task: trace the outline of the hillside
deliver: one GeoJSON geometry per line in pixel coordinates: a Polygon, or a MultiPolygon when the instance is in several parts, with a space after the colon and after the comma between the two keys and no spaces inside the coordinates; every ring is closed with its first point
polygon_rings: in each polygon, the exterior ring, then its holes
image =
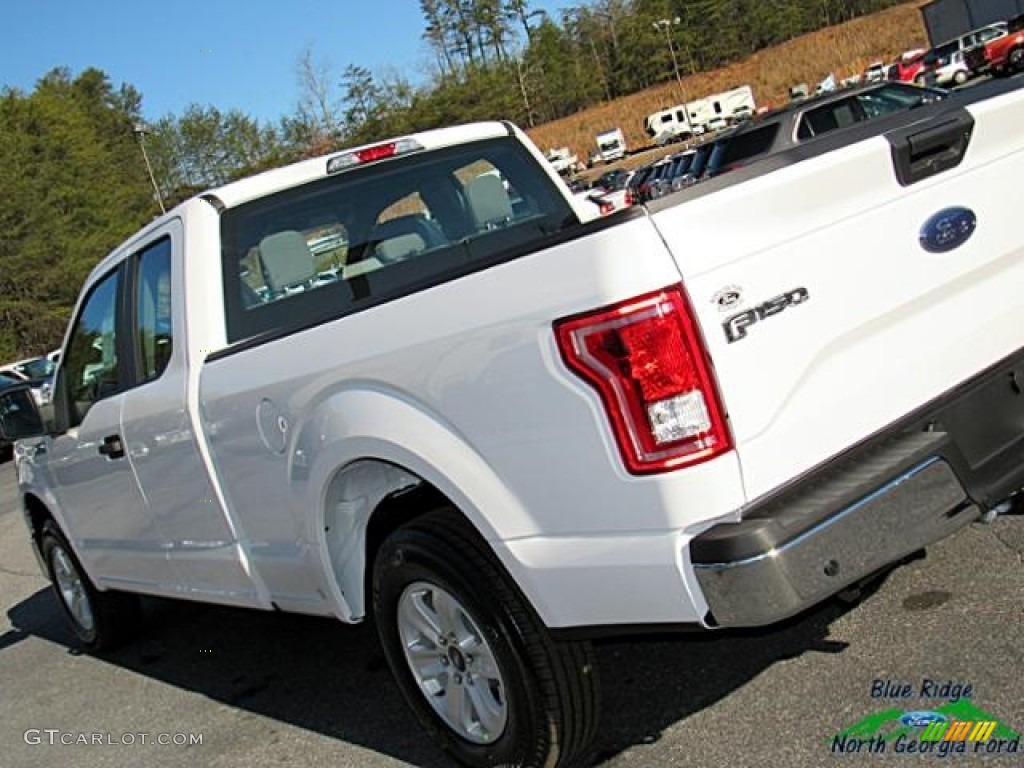
{"type": "Polygon", "coordinates": [[[528,133],[541,150],[568,145],[583,161],[593,150],[595,134],[610,127],[621,127],[631,148],[646,146],[650,140],[643,130],[643,119],[649,114],[676,104],[745,84],[752,86],[758,106],[776,105],[788,102],[788,88],[795,83],[805,82],[812,87],[832,72],[839,78],[862,72],[872,60],[890,61],[907,49],[927,46],[927,37],[919,9],[924,1],[915,0],[878,13],[804,35],[777,46],[765,49],[748,58],[722,69],[682,78],[685,98],[674,80],[586,110],[571,116],[530,129],[528,133]]]}

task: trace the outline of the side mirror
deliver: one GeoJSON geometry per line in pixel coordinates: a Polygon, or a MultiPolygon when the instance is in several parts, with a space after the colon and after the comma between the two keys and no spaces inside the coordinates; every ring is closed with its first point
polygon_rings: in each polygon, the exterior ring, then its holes
{"type": "Polygon", "coordinates": [[[43,436],[47,434],[43,419],[32,396],[30,389],[27,385],[11,388],[0,393],[0,438],[9,441],[43,436]]]}

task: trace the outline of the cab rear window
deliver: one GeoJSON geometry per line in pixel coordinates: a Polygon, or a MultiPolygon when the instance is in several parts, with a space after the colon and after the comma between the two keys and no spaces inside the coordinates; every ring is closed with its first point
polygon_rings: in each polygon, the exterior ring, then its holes
{"type": "Polygon", "coordinates": [[[419,153],[356,168],[225,211],[222,217],[222,254],[227,329],[230,343],[259,336],[286,333],[422,289],[531,250],[541,240],[578,222],[566,199],[520,143],[510,138],[472,143],[448,149],[419,153]]]}

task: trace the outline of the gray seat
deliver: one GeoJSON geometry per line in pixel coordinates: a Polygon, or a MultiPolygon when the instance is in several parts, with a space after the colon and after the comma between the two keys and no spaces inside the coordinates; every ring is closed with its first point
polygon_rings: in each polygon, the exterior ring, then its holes
{"type": "Polygon", "coordinates": [[[398,262],[432,248],[444,245],[446,241],[437,224],[421,214],[410,214],[393,218],[378,224],[374,227],[370,239],[372,247],[367,259],[375,259],[382,265],[398,262]]]}
{"type": "Polygon", "coordinates": [[[265,282],[273,297],[277,297],[306,288],[315,276],[314,258],[303,235],[295,230],[285,230],[266,237],[259,243],[259,256],[265,282]]]}
{"type": "Polygon", "coordinates": [[[492,229],[506,225],[513,217],[513,208],[508,194],[501,179],[493,173],[485,173],[471,180],[464,188],[470,213],[478,229],[492,229]]]}

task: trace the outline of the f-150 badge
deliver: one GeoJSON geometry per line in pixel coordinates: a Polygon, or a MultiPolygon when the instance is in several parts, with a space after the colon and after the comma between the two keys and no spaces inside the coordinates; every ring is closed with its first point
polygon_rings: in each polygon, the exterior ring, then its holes
{"type": "Polygon", "coordinates": [[[722,324],[728,343],[732,343],[746,337],[750,327],[759,322],[779,314],[789,308],[806,302],[809,298],[809,291],[804,287],[798,287],[774,297],[752,308],[730,316],[722,324]]]}

